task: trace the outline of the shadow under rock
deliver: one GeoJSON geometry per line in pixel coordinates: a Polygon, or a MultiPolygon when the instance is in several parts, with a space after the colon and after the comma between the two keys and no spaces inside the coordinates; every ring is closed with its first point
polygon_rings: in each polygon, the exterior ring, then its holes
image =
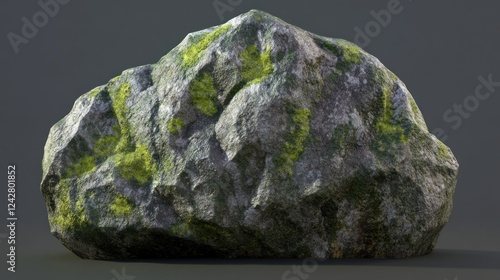
{"type": "MultiPolygon", "coordinates": [[[[451,249],[436,249],[431,254],[418,257],[403,259],[336,259],[318,260],[318,265],[327,266],[380,266],[403,267],[444,268],[458,268],[481,269],[500,269],[500,252],[490,251],[461,250],[451,249]]],[[[185,258],[181,259],[146,259],[114,260],[118,262],[126,263],[187,264],[216,265],[244,265],[248,264],[255,265],[302,265],[304,259],[258,259],[254,258],[250,259],[246,258],[233,259],[193,258],[185,258]]]]}

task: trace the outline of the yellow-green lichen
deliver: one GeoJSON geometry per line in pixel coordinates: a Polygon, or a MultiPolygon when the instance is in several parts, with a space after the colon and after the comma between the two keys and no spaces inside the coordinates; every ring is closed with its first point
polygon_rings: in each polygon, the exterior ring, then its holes
{"type": "Polygon", "coordinates": [[[143,184],[151,180],[156,168],[156,165],[148,148],[144,145],[137,145],[134,151],[129,153],[125,153],[117,154],[116,163],[120,173],[123,177],[130,180],[134,180],[139,183],[143,184]]]}
{"type": "Polygon", "coordinates": [[[80,158],[76,163],[69,166],[65,171],[63,177],[68,178],[79,176],[91,173],[96,170],[96,166],[102,163],[111,157],[114,161],[122,177],[143,184],[151,180],[156,168],[156,164],[151,154],[146,145],[137,145],[132,139],[130,128],[130,124],[127,118],[128,110],[127,105],[127,101],[131,93],[131,87],[130,83],[124,82],[117,90],[110,92],[110,97],[112,101],[112,107],[118,122],[113,128],[113,134],[96,139],[92,150],[80,158]]]}
{"type": "Polygon", "coordinates": [[[96,168],[95,158],[93,156],[89,155],[84,155],[80,160],[66,168],[64,176],[66,178],[70,178],[76,176],[82,176],[94,172],[96,168]]]}
{"type": "Polygon", "coordinates": [[[439,155],[443,158],[447,158],[449,153],[448,148],[444,143],[439,140],[437,140],[438,146],[438,151],[439,155]]]}
{"type": "Polygon", "coordinates": [[[119,76],[116,76],[109,81],[109,83],[115,83],[121,76],[122,75],[117,75],[119,76]]]}
{"type": "Polygon", "coordinates": [[[95,88],[89,92],[88,97],[90,98],[94,98],[102,91],[102,87],[99,87],[95,88]]]}
{"type": "Polygon", "coordinates": [[[256,45],[251,45],[239,55],[242,62],[242,78],[246,83],[253,84],[259,83],[261,82],[274,71],[273,64],[271,58],[271,53],[269,45],[261,54],[256,45]]]}
{"type": "Polygon", "coordinates": [[[376,139],[374,144],[376,151],[382,154],[386,154],[396,147],[397,144],[402,143],[406,143],[408,139],[408,135],[406,134],[405,130],[398,122],[395,118],[395,113],[391,99],[391,93],[390,89],[386,85],[382,89],[382,104],[380,113],[375,122],[376,139]]]}
{"type": "Polygon", "coordinates": [[[383,110],[381,115],[380,115],[376,124],[376,128],[378,132],[385,135],[390,134],[392,139],[401,142],[407,142],[407,137],[404,132],[404,129],[400,125],[393,123],[395,113],[391,99],[390,93],[390,89],[384,87],[383,92],[383,110]]]}
{"type": "Polygon", "coordinates": [[[290,176],[293,174],[293,168],[295,163],[304,150],[304,143],[309,134],[310,126],[310,120],[311,114],[308,109],[297,109],[292,115],[292,123],[291,132],[287,135],[287,139],[284,145],[280,154],[277,159],[278,170],[290,176]]]}
{"type": "Polygon", "coordinates": [[[361,52],[359,47],[352,43],[347,41],[341,41],[339,44],[342,50],[343,56],[346,61],[351,64],[359,64],[360,60],[361,52]]]}
{"type": "Polygon", "coordinates": [[[94,154],[97,160],[97,161],[101,162],[113,154],[120,139],[120,136],[116,134],[112,134],[104,137],[99,138],[96,142],[94,149],[94,154]]]}
{"type": "Polygon", "coordinates": [[[217,100],[217,93],[212,76],[207,73],[203,73],[194,79],[189,86],[189,90],[191,95],[191,99],[194,106],[204,114],[208,116],[213,116],[219,111],[216,104],[217,100]]]}
{"type": "Polygon", "coordinates": [[[361,61],[361,51],[359,47],[352,43],[344,40],[339,40],[338,44],[334,44],[327,41],[318,41],[318,45],[324,49],[330,51],[337,59],[337,63],[335,67],[336,68],[332,75],[333,78],[336,79],[342,76],[344,72],[348,71],[352,65],[358,65],[361,61]]]}
{"type": "Polygon", "coordinates": [[[171,133],[175,135],[178,135],[180,131],[181,131],[185,124],[183,120],[180,118],[172,118],[167,121],[167,130],[171,133]]]}
{"type": "Polygon", "coordinates": [[[113,202],[110,207],[111,212],[116,216],[120,217],[127,216],[131,214],[133,210],[133,205],[126,197],[122,195],[118,195],[113,202]]]}
{"type": "Polygon", "coordinates": [[[90,153],[83,156],[75,163],[71,165],[65,170],[64,177],[68,178],[85,175],[95,171],[97,165],[112,154],[113,150],[122,151],[129,146],[130,140],[130,127],[126,117],[127,110],[126,106],[126,102],[130,94],[130,89],[131,87],[129,83],[123,83],[118,90],[111,94],[112,106],[119,125],[114,128],[114,134],[97,139],[94,148],[90,153]]]}
{"type": "Polygon", "coordinates": [[[197,42],[192,44],[185,50],[181,53],[182,57],[182,65],[186,67],[193,67],[199,60],[204,50],[206,50],[211,43],[223,34],[227,32],[230,28],[230,24],[226,24],[217,28],[213,31],[207,34],[202,36],[197,42]]]}
{"type": "Polygon", "coordinates": [[[146,145],[141,145],[135,144],[132,140],[130,123],[127,118],[128,110],[126,103],[131,93],[131,87],[130,83],[123,83],[117,91],[110,95],[113,102],[113,108],[119,124],[119,133],[119,137],[115,135],[101,141],[102,146],[101,150],[105,153],[110,152],[112,147],[115,146],[114,151],[116,164],[122,177],[143,184],[151,180],[156,168],[156,165],[151,153],[146,145]],[[116,139],[119,139],[116,145],[114,143],[116,139]]]}
{"type": "Polygon", "coordinates": [[[95,143],[95,145],[93,149],[90,153],[83,156],[75,163],[67,167],[63,175],[64,178],[71,178],[77,176],[81,176],[89,174],[95,172],[98,164],[102,163],[104,161],[110,156],[112,155],[118,142],[120,138],[115,132],[114,134],[99,138],[95,143]]]}
{"type": "Polygon", "coordinates": [[[110,96],[112,100],[112,106],[119,124],[121,137],[119,142],[116,147],[116,151],[122,151],[127,149],[131,142],[130,129],[130,125],[126,117],[128,110],[126,103],[131,93],[131,87],[130,83],[124,82],[117,91],[113,92],[110,96]]]}
{"type": "Polygon", "coordinates": [[[70,199],[69,184],[69,180],[61,180],[56,187],[56,197],[55,195],[56,203],[56,207],[53,212],[49,219],[52,227],[56,227],[62,230],[66,229],[83,224],[86,220],[84,212],[84,203],[83,198],[79,198],[73,205],[70,199]]]}
{"type": "Polygon", "coordinates": [[[414,99],[410,97],[409,100],[410,100],[410,104],[412,109],[412,111],[415,115],[419,113],[420,111],[414,99]]]}

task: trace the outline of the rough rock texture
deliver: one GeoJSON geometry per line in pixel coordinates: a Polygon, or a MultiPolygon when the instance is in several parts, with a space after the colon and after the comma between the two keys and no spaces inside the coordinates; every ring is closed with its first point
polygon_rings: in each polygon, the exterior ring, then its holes
{"type": "Polygon", "coordinates": [[[251,11],[220,26],[189,34],[184,40],[157,63],[124,71],[122,75],[80,97],[69,114],[52,127],[45,148],[41,189],[47,205],[51,231],[69,249],[82,258],[102,259],[180,257],[261,257],[400,258],[426,254],[431,251],[451,212],[458,165],[450,149],[429,133],[421,113],[404,84],[375,58],[350,42],[318,36],[288,24],[263,12],[251,11]]]}

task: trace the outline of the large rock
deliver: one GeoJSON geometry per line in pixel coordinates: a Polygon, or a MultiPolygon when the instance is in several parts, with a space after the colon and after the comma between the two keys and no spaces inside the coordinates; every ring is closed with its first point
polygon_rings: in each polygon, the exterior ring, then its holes
{"type": "Polygon", "coordinates": [[[174,257],[310,257],[350,258],[354,257],[399,258],[426,254],[431,251],[451,212],[458,165],[450,149],[429,133],[421,113],[404,84],[375,58],[350,42],[318,36],[288,24],[264,12],[250,11],[220,26],[189,34],[184,40],[157,63],[124,71],[122,75],[80,97],[69,114],[52,127],[45,148],[41,189],[47,205],[51,231],[69,249],[82,258],[100,259],[174,257]]]}

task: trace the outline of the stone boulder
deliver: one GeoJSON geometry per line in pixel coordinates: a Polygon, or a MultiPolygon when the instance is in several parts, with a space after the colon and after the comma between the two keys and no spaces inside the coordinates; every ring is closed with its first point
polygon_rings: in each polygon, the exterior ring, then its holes
{"type": "Polygon", "coordinates": [[[127,70],[117,77],[78,98],[69,114],[51,128],[45,148],[41,190],[47,206],[51,232],[70,250],[82,258],[103,259],[207,257],[228,257],[403,258],[430,253],[450,214],[459,165],[450,149],[429,133],[422,115],[403,82],[377,59],[349,41],[322,37],[303,30],[263,12],[252,10],[222,25],[190,34],[176,47],[156,63],[127,70]]]}

